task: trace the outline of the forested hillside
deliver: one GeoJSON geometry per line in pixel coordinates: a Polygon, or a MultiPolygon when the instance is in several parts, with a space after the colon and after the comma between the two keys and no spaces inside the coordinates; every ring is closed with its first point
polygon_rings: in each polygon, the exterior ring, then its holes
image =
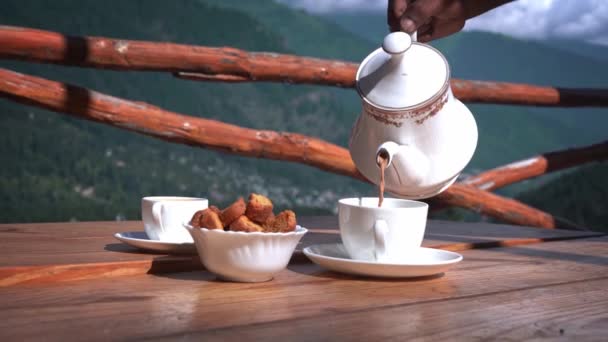
{"type": "MultiPolygon", "coordinates": [[[[335,201],[340,197],[375,193],[375,189],[369,185],[301,165],[239,157],[168,143],[125,131],[0,99],[0,156],[3,167],[0,171],[0,222],[121,219],[138,219],[140,196],[165,194],[203,196],[222,206],[238,195],[256,191],[270,195],[280,207],[293,207],[301,214],[335,212],[335,201]]],[[[357,62],[379,45],[386,28],[382,14],[315,16],[270,1],[194,0],[175,2],[156,0],[114,1],[110,12],[106,3],[95,0],[23,1],[3,0],[0,24],[41,28],[73,35],[85,35],[215,46],[230,46],[250,50],[289,53],[357,62]]],[[[120,72],[6,61],[0,61],[0,67],[83,86],[112,95],[150,103],[179,113],[215,119],[248,127],[297,132],[319,137],[344,146],[360,109],[359,100],[354,90],[283,84],[228,84],[195,82],[175,79],[167,73],[120,72]]],[[[558,85],[563,86],[608,87],[607,61],[534,42],[524,42],[488,33],[463,33],[434,43],[447,57],[455,77],[558,85]]],[[[545,151],[597,142],[608,138],[608,117],[605,110],[571,109],[544,109],[512,106],[470,105],[479,125],[480,139],[474,159],[465,172],[469,174],[545,151]]],[[[514,195],[521,190],[529,190],[543,183],[534,181],[506,190],[507,194],[514,195]]],[[[596,172],[591,175],[601,184],[607,184],[606,173],[596,172]]],[[[528,193],[524,198],[542,202],[544,190],[535,197],[528,193]]],[[[586,206],[584,195],[576,205],[586,206]]],[[[564,210],[555,206],[547,206],[551,210],[564,210]]]]}

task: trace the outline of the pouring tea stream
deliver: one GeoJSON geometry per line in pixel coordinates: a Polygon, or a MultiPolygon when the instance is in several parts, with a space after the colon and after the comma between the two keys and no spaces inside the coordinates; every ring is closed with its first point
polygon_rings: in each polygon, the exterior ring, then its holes
{"type": "Polygon", "coordinates": [[[357,168],[365,177],[376,185],[380,185],[379,156],[387,159],[384,179],[385,190],[401,198],[418,199],[435,196],[450,186],[470,161],[476,148],[478,135],[476,123],[473,116],[466,106],[453,96],[450,86],[450,72],[448,62],[440,52],[431,46],[413,41],[409,35],[403,32],[394,32],[386,36],[382,46],[366,57],[360,65],[356,77],[356,88],[362,100],[363,110],[353,127],[349,143],[350,153],[357,168]]]}

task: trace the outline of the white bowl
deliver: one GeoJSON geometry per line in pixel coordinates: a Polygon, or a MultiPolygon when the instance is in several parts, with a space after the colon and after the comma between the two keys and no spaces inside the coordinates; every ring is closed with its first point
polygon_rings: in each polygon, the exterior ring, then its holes
{"type": "Polygon", "coordinates": [[[204,266],[219,277],[226,280],[242,282],[261,282],[271,280],[276,273],[285,269],[298,243],[307,230],[301,226],[297,226],[295,232],[281,233],[244,232],[227,231],[216,229],[196,228],[185,222],[184,227],[189,231],[193,238],[199,255],[204,266]]]}

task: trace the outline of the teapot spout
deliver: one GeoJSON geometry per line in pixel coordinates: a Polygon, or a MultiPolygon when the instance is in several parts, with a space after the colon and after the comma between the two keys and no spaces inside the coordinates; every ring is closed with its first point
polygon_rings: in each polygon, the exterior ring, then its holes
{"type": "Polygon", "coordinates": [[[388,141],[380,145],[376,154],[376,159],[378,163],[383,158],[387,159],[386,169],[392,166],[395,171],[402,186],[413,186],[422,184],[426,177],[430,168],[430,163],[427,157],[416,147],[409,145],[400,145],[392,141],[388,141]]]}

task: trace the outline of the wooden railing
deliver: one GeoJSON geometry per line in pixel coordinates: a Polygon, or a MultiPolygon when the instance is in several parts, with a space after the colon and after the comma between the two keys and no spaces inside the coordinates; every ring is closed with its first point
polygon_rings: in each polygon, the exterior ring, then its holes
{"type": "MultiPolygon", "coordinates": [[[[232,48],[216,48],[165,43],[68,36],[57,33],[24,28],[0,26],[0,58],[116,70],[163,71],[185,79],[205,81],[236,82],[265,81],[314,84],[353,88],[357,64],[272,53],[248,52],[232,48]]],[[[174,113],[146,103],[129,101],[77,86],[0,69],[0,96],[22,103],[48,109],[80,118],[103,123],[173,142],[203,147],[246,156],[298,162],[365,181],[364,177],[357,171],[346,149],[316,138],[294,133],[250,129],[217,121],[174,113]]],[[[436,207],[455,206],[469,209],[510,223],[547,228],[577,226],[524,204],[489,192],[496,188],[558,170],[608,158],[608,141],[593,146],[545,154],[482,173],[454,185],[429,201],[436,207]]],[[[590,89],[569,89],[508,83],[452,80],[454,95],[466,102],[545,106],[608,106],[608,90],[590,89]]]]}

